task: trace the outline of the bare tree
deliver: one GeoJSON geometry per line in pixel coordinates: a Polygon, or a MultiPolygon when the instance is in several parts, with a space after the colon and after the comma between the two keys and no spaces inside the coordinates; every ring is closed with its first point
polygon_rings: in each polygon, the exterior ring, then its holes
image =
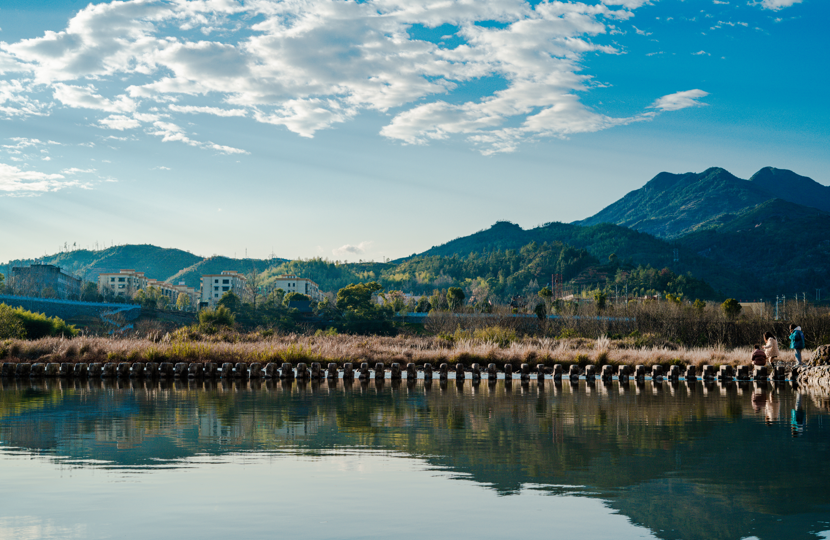
{"type": "Polygon", "coordinates": [[[252,303],[254,311],[256,311],[258,299],[262,294],[262,287],[263,279],[254,266],[249,273],[245,275],[246,279],[245,292],[248,300],[252,303]]]}

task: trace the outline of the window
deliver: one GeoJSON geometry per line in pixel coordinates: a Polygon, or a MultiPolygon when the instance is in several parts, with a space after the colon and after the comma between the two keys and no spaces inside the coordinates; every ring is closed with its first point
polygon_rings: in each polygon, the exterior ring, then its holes
{"type": "Polygon", "coordinates": [[[219,296],[219,294],[217,293],[215,293],[215,298],[218,298],[219,296]]]}
{"type": "Polygon", "coordinates": [[[125,280],[125,278],[121,277],[119,279],[118,277],[118,282],[124,282],[125,280]]]}
{"type": "Polygon", "coordinates": [[[222,283],[225,284],[229,284],[229,279],[224,279],[222,283]]]}
{"type": "Polygon", "coordinates": [[[124,289],[125,287],[125,285],[121,284],[123,285],[119,285],[118,288],[120,289],[124,289]]]}
{"type": "Polygon", "coordinates": [[[115,277],[111,277],[110,280],[111,282],[115,282],[115,277]]]}
{"type": "Polygon", "coordinates": [[[214,291],[218,291],[219,290],[219,286],[214,286],[214,291]]]}
{"type": "Polygon", "coordinates": [[[229,291],[230,287],[228,286],[223,286],[222,289],[224,291],[229,291]]]}

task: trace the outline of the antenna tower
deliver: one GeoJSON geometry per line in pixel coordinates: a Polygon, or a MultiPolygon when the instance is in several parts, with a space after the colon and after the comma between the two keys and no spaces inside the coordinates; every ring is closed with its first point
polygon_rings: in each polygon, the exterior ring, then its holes
{"type": "Polygon", "coordinates": [[[564,297],[563,291],[562,274],[558,273],[552,275],[552,285],[553,299],[558,300],[564,297]]]}

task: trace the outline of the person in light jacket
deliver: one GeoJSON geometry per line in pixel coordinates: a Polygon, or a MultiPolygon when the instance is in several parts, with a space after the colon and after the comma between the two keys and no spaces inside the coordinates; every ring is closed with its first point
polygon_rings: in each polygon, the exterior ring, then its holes
{"type": "Polygon", "coordinates": [[[790,348],[794,349],[797,365],[799,367],[803,366],[802,357],[801,353],[805,346],[805,341],[803,333],[800,326],[797,326],[791,323],[790,328],[791,333],[789,337],[790,341],[790,348]]]}
{"type": "Polygon", "coordinates": [[[764,350],[767,360],[772,364],[779,355],[779,350],[777,341],[771,332],[765,332],[764,337],[765,341],[764,350]]]}

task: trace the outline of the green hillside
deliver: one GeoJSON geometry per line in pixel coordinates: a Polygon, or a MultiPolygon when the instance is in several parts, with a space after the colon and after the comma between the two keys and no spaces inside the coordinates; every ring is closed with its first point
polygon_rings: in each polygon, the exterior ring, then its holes
{"type": "MultiPolygon", "coordinates": [[[[202,260],[202,258],[182,250],[163,248],[151,245],[121,245],[98,251],[80,250],[65,252],[40,258],[36,261],[58,266],[88,281],[97,281],[97,276],[101,273],[117,272],[122,269],[131,269],[143,272],[149,277],[156,279],[163,280],[202,260]]],[[[7,263],[8,267],[31,265],[35,260],[27,260],[12,260],[7,263]]]]}
{"type": "Polygon", "coordinates": [[[236,259],[220,256],[213,256],[199,261],[166,277],[166,281],[176,284],[183,282],[188,286],[199,289],[201,285],[201,276],[209,274],[218,274],[224,271],[236,271],[246,275],[255,270],[258,274],[263,272],[271,266],[283,260],[236,259]]]}
{"type": "Polygon", "coordinates": [[[612,223],[664,238],[676,238],[694,231],[726,225],[739,214],[764,202],[777,198],[808,207],[830,212],[830,187],[824,186],[807,177],[801,176],[789,170],[766,167],[757,172],[748,181],[738,178],[722,168],[711,168],[701,173],[672,174],[664,172],[657,175],[643,187],[627,194],[592,217],[575,223],[581,225],[593,225],[601,223],[612,223]]]}
{"type": "Polygon", "coordinates": [[[587,252],[599,261],[608,261],[612,255],[631,266],[643,265],[661,269],[668,268],[676,274],[690,273],[697,278],[704,280],[723,294],[739,297],[748,297],[759,294],[753,289],[749,274],[727,268],[722,264],[699,255],[689,248],[620,226],[605,224],[586,227],[562,223],[553,223],[527,230],[509,222],[498,222],[493,227],[430,249],[419,256],[464,256],[474,253],[484,254],[497,250],[519,249],[530,243],[562,243],[587,252]],[[674,249],[676,248],[679,260],[675,261],[674,249]]]}
{"type": "Polygon", "coordinates": [[[612,223],[664,238],[673,238],[698,229],[701,225],[723,215],[738,212],[773,198],[770,194],[749,182],[738,178],[722,168],[711,168],[701,173],[672,174],[664,172],[657,175],[642,188],[631,192],[593,216],[576,223],[582,225],[593,225],[601,223],[612,223]]]}
{"type": "Polygon", "coordinates": [[[815,289],[826,287],[830,281],[830,214],[781,200],[775,199],[761,204],[738,215],[728,223],[716,229],[694,232],[677,240],[686,249],[699,253],[717,263],[752,275],[756,288],[770,295],[781,294],[789,295],[805,292],[810,296],[815,295],[815,289]]]}
{"type": "Polygon", "coordinates": [[[267,269],[261,276],[262,285],[268,287],[279,275],[295,275],[308,278],[314,281],[322,291],[334,292],[352,283],[378,281],[384,272],[396,266],[393,264],[372,262],[341,264],[319,258],[312,259],[287,261],[267,269]]]}
{"type": "Polygon", "coordinates": [[[792,171],[770,167],[765,167],[753,175],[748,181],[772,196],[786,201],[821,210],[825,212],[830,212],[830,187],[819,184],[810,178],[796,174],[792,171]]]}

